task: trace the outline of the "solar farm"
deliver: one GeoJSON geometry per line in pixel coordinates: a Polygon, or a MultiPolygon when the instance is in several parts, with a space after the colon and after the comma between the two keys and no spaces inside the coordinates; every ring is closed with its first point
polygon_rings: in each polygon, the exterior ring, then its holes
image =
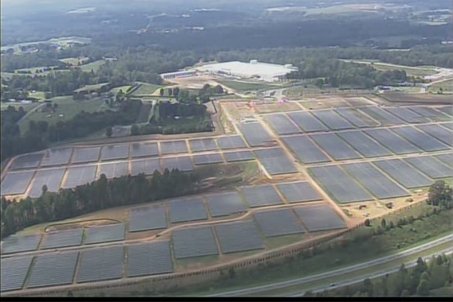
{"type": "Polygon", "coordinates": [[[409,205],[407,199],[421,200],[435,179],[453,179],[453,134],[451,105],[381,106],[364,97],[337,98],[338,107],[328,107],[311,100],[292,100],[291,111],[280,110],[276,103],[261,111],[259,100],[252,106],[243,100],[219,102],[219,109],[227,113],[232,131],[210,135],[198,134],[193,136],[93,145],[71,145],[18,156],[8,163],[2,173],[1,190],[3,196],[39,198],[44,185],[52,192],[85,184],[97,180],[103,173],[108,179],[142,173],[148,176],[157,171],[176,169],[186,172],[195,172],[208,166],[224,167],[254,161],[260,171],[251,182],[231,187],[217,188],[194,195],[177,197],[146,204],[123,207],[115,211],[122,214],[110,217],[106,214],[102,223],[37,231],[33,234],[16,234],[4,239],[1,246],[1,275],[10,277],[1,283],[2,294],[72,285],[77,286],[154,278],[192,270],[278,249],[284,249],[287,244],[341,232],[374,215],[373,211],[390,203],[399,208],[409,205]],[[346,210],[356,209],[352,215],[346,215],[346,210]],[[279,246],[276,239],[283,238],[279,246]]]}

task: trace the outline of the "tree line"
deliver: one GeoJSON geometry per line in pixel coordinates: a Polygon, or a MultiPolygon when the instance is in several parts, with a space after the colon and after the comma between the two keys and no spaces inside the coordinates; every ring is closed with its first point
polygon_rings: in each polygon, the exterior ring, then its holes
{"type": "Polygon", "coordinates": [[[387,274],[383,277],[372,280],[368,278],[364,279],[363,282],[356,285],[350,285],[332,290],[326,290],[315,294],[308,290],[303,297],[397,297],[420,296],[429,296],[431,290],[451,286],[453,279],[453,256],[443,255],[433,256],[427,261],[419,257],[416,262],[414,268],[407,268],[403,263],[396,273],[387,274]]]}
{"type": "Polygon", "coordinates": [[[19,200],[11,200],[1,197],[1,234],[2,238],[29,226],[36,224],[66,219],[95,211],[113,207],[149,202],[167,198],[190,194],[197,191],[198,176],[193,173],[184,173],[177,170],[166,170],[162,173],[156,170],[151,177],[147,178],[143,173],[136,176],[124,176],[108,180],[103,173],[98,180],[70,189],[61,189],[57,192],[48,192],[45,184],[42,189],[42,194],[39,198],[33,199],[29,197],[19,200]]]}

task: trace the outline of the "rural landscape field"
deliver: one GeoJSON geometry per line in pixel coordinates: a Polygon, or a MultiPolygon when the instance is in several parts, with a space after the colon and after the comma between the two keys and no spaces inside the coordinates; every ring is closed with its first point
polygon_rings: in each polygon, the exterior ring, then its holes
{"type": "Polygon", "coordinates": [[[445,0],[380,2],[352,0],[322,2],[309,0],[225,1],[107,1],[103,0],[45,1],[30,12],[28,0],[2,2],[1,81],[1,298],[24,297],[361,297],[451,297],[453,293],[453,91],[453,54],[451,3],[445,0]]]}

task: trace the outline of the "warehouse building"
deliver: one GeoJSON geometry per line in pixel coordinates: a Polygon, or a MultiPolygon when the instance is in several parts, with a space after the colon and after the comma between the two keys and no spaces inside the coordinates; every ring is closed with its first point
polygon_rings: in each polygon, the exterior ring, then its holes
{"type": "Polygon", "coordinates": [[[270,82],[282,80],[286,78],[286,75],[293,71],[297,71],[297,67],[292,66],[292,64],[280,65],[276,64],[262,63],[256,60],[252,60],[248,63],[236,61],[203,65],[196,68],[199,72],[205,72],[217,75],[260,80],[270,82]]]}

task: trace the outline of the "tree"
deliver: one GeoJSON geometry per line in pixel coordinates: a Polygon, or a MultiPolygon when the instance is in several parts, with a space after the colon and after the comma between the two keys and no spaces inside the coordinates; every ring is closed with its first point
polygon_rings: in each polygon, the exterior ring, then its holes
{"type": "Polygon", "coordinates": [[[374,292],[373,285],[373,284],[369,278],[365,278],[363,284],[363,289],[362,291],[367,293],[368,296],[371,297],[373,296],[373,290],[374,292]]]}
{"type": "Polygon", "coordinates": [[[229,271],[228,269],[229,278],[232,279],[236,276],[236,273],[234,267],[230,267],[229,271]]]}
{"type": "Polygon", "coordinates": [[[367,218],[366,220],[365,218],[364,225],[368,227],[371,225],[370,221],[371,220],[367,218]]]}
{"type": "Polygon", "coordinates": [[[44,195],[48,190],[47,184],[46,186],[45,183],[42,187],[42,195],[44,195]]]}
{"type": "Polygon", "coordinates": [[[131,134],[132,136],[139,135],[140,135],[140,130],[137,124],[133,124],[131,127],[131,134]]]}
{"type": "Polygon", "coordinates": [[[387,224],[386,225],[386,220],[383,218],[381,222],[381,226],[384,230],[386,228],[387,224]]]}
{"type": "Polygon", "coordinates": [[[165,96],[164,95],[164,89],[162,88],[160,88],[159,92],[161,97],[165,96]]]}
{"type": "Polygon", "coordinates": [[[425,296],[429,294],[428,280],[421,279],[419,285],[417,287],[416,292],[418,295],[425,296]]]}
{"type": "Polygon", "coordinates": [[[106,136],[110,138],[112,136],[113,132],[113,131],[112,127],[107,127],[106,130],[106,136]]]}

